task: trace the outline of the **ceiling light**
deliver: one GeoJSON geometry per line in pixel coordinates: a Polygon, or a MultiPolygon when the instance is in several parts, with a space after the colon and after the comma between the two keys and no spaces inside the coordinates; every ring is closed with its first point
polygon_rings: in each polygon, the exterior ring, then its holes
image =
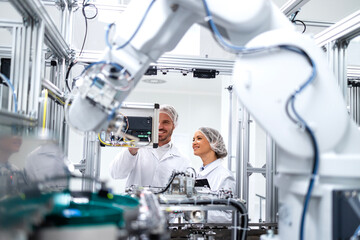
{"type": "Polygon", "coordinates": [[[151,84],[161,84],[166,83],[166,80],[160,79],[144,79],[143,82],[151,84]]]}

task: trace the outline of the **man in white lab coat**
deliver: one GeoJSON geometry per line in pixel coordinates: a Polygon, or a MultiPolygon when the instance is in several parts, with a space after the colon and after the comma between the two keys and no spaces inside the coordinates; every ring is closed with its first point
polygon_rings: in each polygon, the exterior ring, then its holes
{"type": "Polygon", "coordinates": [[[176,111],[172,106],[165,105],[160,107],[159,120],[159,148],[133,148],[125,149],[117,155],[111,164],[110,169],[111,176],[115,179],[121,179],[128,178],[126,185],[127,188],[132,185],[158,187],[166,187],[173,170],[180,171],[185,171],[190,166],[190,162],[187,158],[183,156],[171,141],[172,134],[177,124],[178,119],[178,115],[176,111]]]}

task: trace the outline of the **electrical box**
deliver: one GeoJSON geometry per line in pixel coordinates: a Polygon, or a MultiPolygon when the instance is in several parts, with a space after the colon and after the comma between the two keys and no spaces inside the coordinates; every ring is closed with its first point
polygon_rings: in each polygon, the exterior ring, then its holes
{"type": "Polygon", "coordinates": [[[137,103],[123,102],[121,108],[116,113],[116,117],[110,123],[107,130],[99,133],[100,146],[125,147],[135,148],[144,147],[149,147],[157,148],[158,146],[159,110],[160,106],[159,104],[137,103]]]}

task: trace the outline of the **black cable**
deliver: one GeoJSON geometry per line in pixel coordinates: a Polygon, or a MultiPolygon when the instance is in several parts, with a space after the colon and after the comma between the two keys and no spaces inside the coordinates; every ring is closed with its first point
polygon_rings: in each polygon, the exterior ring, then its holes
{"type": "Polygon", "coordinates": [[[306,25],[303,21],[299,20],[295,20],[292,22],[297,23],[295,22],[300,22],[303,26],[304,27],[302,33],[306,33],[305,32],[307,28],[306,25]]]}
{"type": "Polygon", "coordinates": [[[68,67],[65,78],[65,82],[67,87],[70,93],[71,91],[71,89],[69,85],[68,80],[70,72],[70,71],[72,68],[77,62],[73,61],[72,61],[68,67]]]}
{"type": "Polygon", "coordinates": [[[297,15],[300,11],[299,10],[295,12],[291,20],[292,23],[295,19],[297,15]]]}
{"type": "Polygon", "coordinates": [[[304,28],[303,29],[302,33],[306,33],[305,32],[307,28],[306,25],[303,21],[299,20],[297,20],[295,19],[297,15],[299,12],[300,11],[296,11],[293,16],[291,20],[291,22],[296,24],[298,22],[302,24],[304,28]]]}
{"type": "Polygon", "coordinates": [[[80,56],[82,54],[87,37],[88,31],[88,23],[87,19],[88,20],[94,19],[98,14],[98,10],[97,8],[94,4],[84,3],[88,1],[86,0],[84,0],[82,4],[82,13],[84,17],[85,23],[85,33],[81,49],[79,55],[80,56]],[[85,10],[86,7],[94,7],[96,11],[94,16],[90,17],[87,16],[85,10]]]}
{"type": "Polygon", "coordinates": [[[156,194],[161,194],[167,191],[171,185],[176,176],[183,174],[184,174],[183,172],[179,172],[173,171],[172,174],[169,179],[170,179],[166,187],[159,191],[160,192],[153,193],[156,194]]]}

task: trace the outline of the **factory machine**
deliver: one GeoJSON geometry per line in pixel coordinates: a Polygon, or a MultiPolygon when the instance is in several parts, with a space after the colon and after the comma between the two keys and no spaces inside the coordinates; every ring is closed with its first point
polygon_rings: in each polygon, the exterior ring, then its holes
{"type": "MultiPolygon", "coordinates": [[[[173,49],[191,25],[197,23],[209,29],[222,47],[238,54],[233,71],[234,90],[240,101],[256,120],[271,136],[278,145],[276,186],[279,190],[279,235],[262,238],[289,239],[296,237],[302,239],[335,239],[357,235],[358,221],[354,221],[359,204],[355,204],[349,211],[354,213],[340,217],[343,208],[352,200],[341,197],[357,198],[360,185],[358,173],[360,169],[359,150],[357,144],[360,140],[360,135],[356,126],[347,113],[346,105],[322,51],[311,38],[295,31],[293,26],[271,1],[262,0],[252,1],[228,1],[224,2],[207,0],[199,1],[157,0],[159,1],[132,1],[116,23],[110,25],[106,33],[108,47],[99,61],[92,64],[82,78],[85,87],[101,79],[105,86],[124,86],[135,85],[151,63],[155,61],[165,52],[173,49]],[[346,227],[341,222],[350,222],[346,227]],[[349,202],[338,205],[339,201],[349,202]]],[[[69,111],[69,123],[74,124],[82,122],[91,116],[97,115],[98,119],[84,128],[98,131],[114,108],[113,102],[108,105],[104,99],[96,99],[96,108],[88,109],[94,100],[91,95],[86,95],[90,87],[86,87],[78,93],[69,111]],[[79,114],[79,109],[90,110],[79,114]]],[[[115,87],[108,90],[112,92],[114,102],[121,103],[131,91],[131,87],[119,90],[115,87]]],[[[101,91],[101,88],[91,88],[92,91],[101,91]]]]}
{"type": "MultiPolygon", "coordinates": [[[[156,127],[149,128],[150,123],[156,123],[156,103],[153,107],[155,115],[132,115],[121,113],[124,101],[151,63],[156,61],[163,53],[174,48],[188,29],[196,22],[209,29],[222,47],[237,54],[233,72],[234,89],[241,102],[257,121],[272,137],[278,146],[276,185],[279,190],[279,235],[266,234],[260,239],[356,239],[359,235],[359,176],[360,164],[358,143],[360,139],[359,131],[350,119],[346,110],[346,105],[321,51],[310,38],[294,31],[293,26],[283,14],[269,0],[243,1],[133,0],[117,22],[110,24],[106,32],[107,47],[102,58],[86,67],[77,80],[76,89],[69,96],[59,95],[52,84],[43,80],[43,85],[52,90],[43,92],[42,105],[46,106],[48,95],[64,106],[63,116],[68,124],[81,131],[98,133],[98,139],[104,145],[117,145],[147,147],[156,147],[156,127]],[[137,127],[140,119],[144,128],[127,129],[135,123],[137,127]]],[[[248,227],[246,204],[226,189],[213,193],[206,185],[196,186],[195,172],[174,173],[164,189],[134,186],[127,189],[127,196],[113,195],[109,189],[94,176],[84,175],[79,179],[93,183],[91,191],[78,191],[72,189],[70,181],[80,178],[72,175],[73,168],[63,159],[57,159],[58,153],[51,141],[45,141],[29,154],[16,158],[31,161],[31,157],[45,160],[39,162],[44,175],[32,174],[31,168],[24,172],[5,162],[1,174],[0,219],[1,224],[0,239],[55,239],[78,238],[96,239],[100,237],[108,239],[246,239],[248,227]],[[218,222],[209,222],[210,216],[215,214],[218,222]],[[63,169],[52,176],[49,169],[63,169]],[[223,216],[230,216],[230,221],[221,220],[223,216]],[[51,152],[42,151],[42,145],[51,152]],[[55,168],[47,164],[54,161],[55,168]]],[[[44,136],[44,126],[40,135],[35,131],[34,114],[28,111],[25,97],[18,107],[15,93],[8,110],[17,112],[17,107],[26,113],[26,118],[16,122],[6,121],[6,131],[1,133],[2,151],[12,149],[3,143],[19,147],[19,139],[10,140],[10,136],[16,136],[13,131],[25,133],[29,136],[44,136]],[[25,130],[16,127],[25,125],[25,130]]],[[[28,25],[37,29],[38,39],[31,44],[43,41],[40,37],[44,31],[56,42],[56,34],[52,33],[45,21],[28,25]]],[[[41,4],[29,4],[37,1],[22,2],[11,0],[12,4],[30,16],[41,4]],[[28,4],[25,8],[19,7],[28,4]]],[[[28,89],[32,84],[23,84],[24,93],[31,93],[37,96],[31,104],[37,110],[40,86],[28,89]]],[[[34,56],[32,79],[39,79],[40,75],[35,68],[41,64],[41,53],[34,56]]],[[[55,50],[57,55],[68,54],[60,49],[55,50]]],[[[52,67],[65,64],[60,62],[51,63],[52,67]]],[[[11,114],[8,119],[21,119],[11,114]]],[[[47,43],[51,46],[51,38],[46,38],[47,43]]],[[[11,82],[1,75],[10,87],[11,82]]],[[[42,113],[46,116],[45,106],[42,113]]],[[[43,126],[47,124],[44,117],[43,126]]]]}
{"type": "Polygon", "coordinates": [[[187,172],[173,172],[165,188],[130,186],[124,195],[116,195],[111,193],[111,189],[107,188],[105,183],[91,177],[85,176],[80,177],[72,174],[73,166],[65,164],[63,160],[56,157],[59,153],[52,143],[47,142],[32,151],[26,161],[26,166],[24,170],[16,169],[14,164],[1,165],[0,226],[0,239],[45,239],[59,239],[76,238],[97,239],[102,238],[111,240],[134,239],[246,239],[248,221],[246,208],[244,202],[235,198],[231,191],[223,189],[216,192],[211,191],[207,186],[196,182],[194,169],[189,168],[187,172]],[[95,182],[95,191],[76,190],[73,183],[78,180],[95,182]],[[213,215],[211,222],[209,216],[213,215]],[[40,168],[45,171],[35,170],[40,168]]]}

